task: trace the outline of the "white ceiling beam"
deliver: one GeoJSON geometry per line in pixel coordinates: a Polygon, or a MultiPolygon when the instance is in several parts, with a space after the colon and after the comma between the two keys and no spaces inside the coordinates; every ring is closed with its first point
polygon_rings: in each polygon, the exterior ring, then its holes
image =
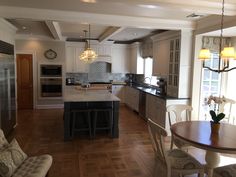
{"type": "Polygon", "coordinates": [[[107,28],[104,33],[102,33],[99,37],[99,42],[103,42],[107,40],[113,36],[114,35],[118,33],[124,29],[124,27],[115,27],[111,26],[107,28]]]}
{"type": "Polygon", "coordinates": [[[47,20],[46,22],[45,20],[45,23],[50,31],[52,35],[54,38],[54,39],[59,40],[63,40],[63,38],[61,32],[60,26],[59,26],[58,22],[51,21],[47,20]]]}
{"type": "Polygon", "coordinates": [[[63,21],[75,23],[84,23],[84,22],[92,24],[97,24],[113,26],[134,27],[134,28],[138,27],[143,28],[178,30],[183,29],[187,29],[191,30],[195,28],[195,22],[184,20],[162,19],[164,18],[139,17],[119,15],[114,15],[100,14],[80,12],[65,11],[57,10],[40,9],[28,8],[12,7],[6,6],[0,6],[0,17],[9,18],[21,18],[38,20],[42,20],[63,21]]]}

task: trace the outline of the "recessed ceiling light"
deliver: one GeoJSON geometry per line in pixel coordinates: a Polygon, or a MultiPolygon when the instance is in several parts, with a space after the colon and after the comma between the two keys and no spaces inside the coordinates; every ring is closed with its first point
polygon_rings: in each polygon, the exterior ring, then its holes
{"type": "Polygon", "coordinates": [[[22,26],[22,29],[25,30],[28,28],[26,26],[22,26]]]}
{"type": "Polygon", "coordinates": [[[154,9],[158,7],[159,6],[147,4],[140,4],[137,6],[145,8],[154,9]]]}
{"type": "Polygon", "coordinates": [[[81,0],[82,2],[89,3],[96,3],[96,0],[81,0]]]}

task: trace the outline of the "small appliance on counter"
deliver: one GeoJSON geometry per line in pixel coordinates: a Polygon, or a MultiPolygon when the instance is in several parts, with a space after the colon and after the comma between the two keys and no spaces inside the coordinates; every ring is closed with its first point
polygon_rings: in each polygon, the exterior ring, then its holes
{"type": "Polygon", "coordinates": [[[166,82],[164,78],[160,78],[157,82],[156,94],[157,93],[162,95],[166,95],[166,82]]]}
{"type": "Polygon", "coordinates": [[[75,85],[75,79],[73,78],[66,78],[66,85],[75,85]]]}

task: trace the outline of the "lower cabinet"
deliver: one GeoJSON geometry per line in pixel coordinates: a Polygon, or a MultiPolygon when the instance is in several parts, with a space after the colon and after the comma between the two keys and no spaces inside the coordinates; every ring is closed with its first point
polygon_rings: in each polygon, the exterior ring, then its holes
{"type": "Polygon", "coordinates": [[[147,119],[151,119],[152,120],[161,126],[165,128],[168,133],[168,137],[169,136],[171,135],[169,123],[168,115],[166,111],[166,107],[170,105],[177,104],[189,104],[189,100],[187,99],[162,99],[156,96],[155,96],[148,94],[146,96],[146,115],[147,119]]]}
{"type": "Polygon", "coordinates": [[[116,95],[120,100],[120,103],[124,103],[126,101],[124,100],[125,94],[125,86],[121,85],[112,85],[112,94],[116,95]]]}
{"type": "Polygon", "coordinates": [[[154,95],[147,94],[146,97],[146,114],[147,118],[152,120],[158,124],[164,127],[165,127],[166,111],[166,101],[163,99],[158,98],[157,96],[152,96],[154,95]]]}
{"type": "Polygon", "coordinates": [[[139,110],[139,92],[138,90],[128,86],[125,86],[125,101],[126,105],[130,107],[132,109],[138,112],[139,110]]]}

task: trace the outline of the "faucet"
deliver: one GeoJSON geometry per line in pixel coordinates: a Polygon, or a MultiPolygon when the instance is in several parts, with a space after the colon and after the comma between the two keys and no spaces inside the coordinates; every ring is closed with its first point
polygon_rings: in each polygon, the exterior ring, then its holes
{"type": "Polygon", "coordinates": [[[149,79],[149,83],[151,86],[151,77],[145,77],[143,81],[145,82],[146,79],[149,79]]]}

